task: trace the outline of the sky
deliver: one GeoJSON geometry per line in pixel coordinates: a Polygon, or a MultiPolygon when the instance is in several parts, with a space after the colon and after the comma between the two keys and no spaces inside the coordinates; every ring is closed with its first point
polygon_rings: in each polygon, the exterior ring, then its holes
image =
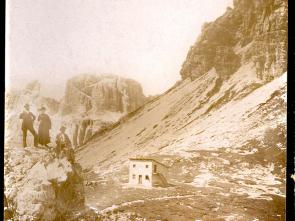
{"type": "Polygon", "coordinates": [[[232,6],[232,0],[11,0],[7,2],[6,14],[6,88],[22,88],[27,83],[33,80],[38,80],[44,85],[51,89],[46,92],[56,97],[62,97],[66,81],[73,76],[84,73],[95,74],[113,74],[136,80],[141,84],[146,95],[161,94],[172,86],[176,81],[181,79],[179,72],[189,49],[195,42],[201,31],[201,27],[204,22],[212,21],[223,14],[228,6],[232,6]]]}

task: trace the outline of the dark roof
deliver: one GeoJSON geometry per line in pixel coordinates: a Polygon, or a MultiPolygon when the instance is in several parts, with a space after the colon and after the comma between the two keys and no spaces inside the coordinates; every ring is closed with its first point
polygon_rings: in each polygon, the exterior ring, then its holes
{"type": "Polygon", "coordinates": [[[146,158],[140,157],[138,158],[129,158],[129,160],[138,161],[153,161],[167,168],[168,168],[168,166],[156,160],[151,158],[146,158]]]}

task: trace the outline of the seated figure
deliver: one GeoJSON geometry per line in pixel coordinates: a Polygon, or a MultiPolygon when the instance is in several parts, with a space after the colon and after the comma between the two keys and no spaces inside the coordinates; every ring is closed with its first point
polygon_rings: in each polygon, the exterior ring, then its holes
{"type": "Polygon", "coordinates": [[[56,137],[56,145],[57,143],[56,149],[55,151],[58,158],[62,158],[60,157],[66,156],[68,160],[72,163],[74,163],[74,152],[72,148],[71,142],[68,136],[65,132],[67,127],[63,126],[60,128],[60,132],[56,137]]]}

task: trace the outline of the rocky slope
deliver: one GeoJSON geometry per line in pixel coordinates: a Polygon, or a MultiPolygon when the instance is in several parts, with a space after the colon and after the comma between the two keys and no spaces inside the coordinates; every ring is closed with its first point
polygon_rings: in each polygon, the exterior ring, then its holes
{"type": "Polygon", "coordinates": [[[194,45],[190,49],[186,59],[182,66],[181,73],[183,79],[190,77],[194,79],[202,75],[214,67],[220,76],[225,77],[232,74],[243,64],[250,62],[255,63],[255,72],[258,78],[268,81],[278,76],[287,70],[287,17],[288,11],[287,0],[234,0],[234,9],[228,8],[225,14],[218,18],[213,22],[208,23],[203,26],[201,34],[194,45]]]}
{"type": "Polygon", "coordinates": [[[286,74],[264,85],[256,77],[253,71],[254,65],[249,64],[241,68],[220,86],[218,74],[213,70],[193,82],[187,79],[158,98],[147,104],[134,113],[129,114],[122,123],[117,125],[108,132],[99,137],[78,153],[81,162],[84,167],[98,166],[102,160],[104,166],[114,166],[114,161],[124,162],[129,157],[134,154],[174,152],[184,153],[190,149],[204,149],[233,148],[242,146],[248,140],[261,137],[266,129],[285,122],[286,97],[286,74]]]}
{"type": "Polygon", "coordinates": [[[86,188],[86,203],[102,214],[106,208],[116,211],[134,212],[149,220],[255,220],[284,220],[285,184],[285,163],[286,146],[284,142],[286,133],[277,140],[279,128],[286,128],[286,74],[266,84],[262,83],[256,76],[253,64],[241,68],[219,87],[218,74],[213,70],[193,82],[187,79],[157,99],[152,101],[134,113],[129,114],[121,123],[93,140],[83,148],[77,151],[77,160],[89,174],[87,180],[96,183],[96,186],[86,188]],[[170,166],[168,180],[173,186],[166,189],[141,190],[127,188],[128,176],[128,158],[135,156],[145,156],[158,158],[162,162],[170,166]],[[265,141],[267,136],[273,138],[272,145],[265,141]]]}
{"type": "Polygon", "coordinates": [[[145,97],[142,91],[141,85],[135,81],[130,79],[124,79],[116,76],[110,75],[104,75],[100,76],[94,75],[88,75],[80,75],[68,80],[66,88],[62,110],[62,114],[77,113],[85,112],[94,113],[100,113],[106,111],[124,113],[132,112],[139,107],[145,103],[145,97]]]}
{"type": "Polygon", "coordinates": [[[240,0],[234,2],[234,8],[226,11],[224,15],[213,22],[204,25],[202,33],[188,54],[181,71],[183,80],[163,94],[150,101],[142,107],[122,118],[120,122],[99,135],[83,148],[77,151],[77,159],[88,174],[88,179],[93,181],[97,185],[86,189],[86,203],[92,206],[99,214],[108,211],[124,211],[133,212],[150,220],[284,220],[285,185],[286,115],[286,49],[287,40],[286,30],[287,2],[280,0],[269,0],[253,1],[240,0]],[[143,190],[128,188],[128,158],[136,156],[153,156],[170,166],[168,179],[172,186],[166,189],[143,190]]]}
{"type": "Polygon", "coordinates": [[[193,82],[187,79],[157,99],[147,104],[135,113],[129,114],[120,124],[93,140],[82,149],[77,151],[77,160],[89,175],[87,180],[96,183],[96,186],[86,188],[86,203],[101,213],[106,208],[137,213],[148,220],[228,220],[253,220],[276,220],[284,217],[285,185],[285,157],[286,151],[285,136],[280,136],[278,127],[285,129],[286,115],[286,74],[264,85],[256,77],[253,64],[244,67],[234,74],[216,90],[219,78],[215,71],[211,71],[193,82]],[[173,186],[167,189],[139,190],[126,187],[128,180],[128,158],[135,156],[152,156],[170,166],[169,181],[173,186]],[[266,136],[274,139],[272,146],[266,140],[266,136]],[[200,200],[205,203],[200,205],[200,200]],[[169,205],[168,210],[164,205],[169,205]]]}

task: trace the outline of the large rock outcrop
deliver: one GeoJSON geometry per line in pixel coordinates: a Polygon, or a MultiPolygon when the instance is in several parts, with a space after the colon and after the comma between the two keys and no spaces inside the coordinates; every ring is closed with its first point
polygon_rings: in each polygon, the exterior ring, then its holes
{"type": "Polygon", "coordinates": [[[228,8],[224,15],[218,18],[213,22],[207,23],[203,25],[201,34],[194,45],[190,49],[181,70],[181,75],[183,79],[190,77],[194,79],[204,74],[214,67],[219,75],[225,78],[235,72],[241,65],[251,62],[255,64],[257,77],[263,80],[268,81],[279,76],[286,71],[287,57],[287,15],[288,11],[287,0],[234,0],[234,8],[228,8]]]}
{"type": "Polygon", "coordinates": [[[104,75],[100,76],[96,75],[84,74],[72,78],[67,82],[65,94],[63,104],[62,111],[61,109],[62,114],[77,113],[86,112],[95,114],[106,111],[113,112],[127,113],[133,111],[145,103],[145,97],[142,91],[141,85],[135,81],[130,79],[126,79],[111,75],[104,75]]]}
{"type": "Polygon", "coordinates": [[[31,220],[68,220],[68,217],[71,217],[73,210],[83,208],[84,204],[84,193],[83,180],[81,176],[81,167],[77,164],[72,164],[65,158],[57,159],[52,156],[48,151],[31,147],[26,148],[9,148],[5,149],[4,179],[6,189],[5,194],[7,198],[9,209],[13,211],[14,220],[24,221],[31,220]]]}

